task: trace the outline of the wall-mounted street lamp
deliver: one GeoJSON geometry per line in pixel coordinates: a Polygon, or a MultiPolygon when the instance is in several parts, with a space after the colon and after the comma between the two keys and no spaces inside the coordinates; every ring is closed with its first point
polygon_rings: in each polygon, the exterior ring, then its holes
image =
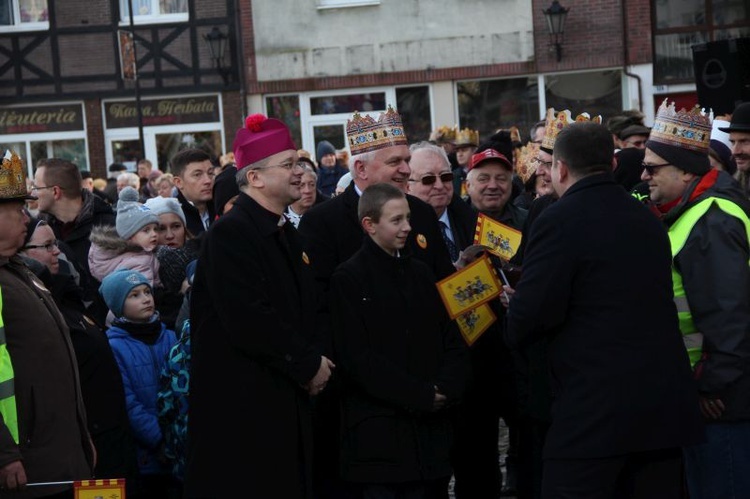
{"type": "Polygon", "coordinates": [[[226,67],[224,63],[224,57],[228,42],[228,36],[217,27],[213,27],[211,31],[203,35],[203,37],[208,47],[211,58],[217,71],[221,76],[225,85],[228,85],[231,68],[226,67]]]}
{"type": "Polygon", "coordinates": [[[564,33],[565,21],[568,13],[570,9],[562,7],[558,0],[554,0],[549,8],[543,10],[548,26],[550,37],[550,45],[555,46],[557,61],[560,62],[562,57],[562,45],[564,33]]]}

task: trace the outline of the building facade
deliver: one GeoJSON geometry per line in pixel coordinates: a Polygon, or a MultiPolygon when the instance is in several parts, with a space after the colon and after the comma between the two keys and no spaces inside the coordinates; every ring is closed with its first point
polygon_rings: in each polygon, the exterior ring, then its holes
{"type": "Polygon", "coordinates": [[[53,156],[72,160],[83,170],[91,170],[94,176],[104,176],[109,163],[121,162],[133,170],[138,159],[146,157],[164,171],[172,154],[183,146],[201,147],[217,155],[225,151],[242,119],[243,108],[239,82],[236,4],[231,0],[113,0],[92,2],[83,0],[7,0],[0,3],[0,147],[18,151],[30,171],[39,159],[53,156]],[[218,33],[226,48],[219,73],[204,36],[218,33]]]}

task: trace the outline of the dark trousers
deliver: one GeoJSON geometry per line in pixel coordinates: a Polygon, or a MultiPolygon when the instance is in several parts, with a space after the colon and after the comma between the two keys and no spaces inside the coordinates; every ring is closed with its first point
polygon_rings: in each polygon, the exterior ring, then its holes
{"type": "Polygon", "coordinates": [[[359,499],[448,499],[448,485],[450,477],[442,479],[391,484],[362,484],[358,486],[360,489],[359,499]]]}
{"type": "Polygon", "coordinates": [[[485,398],[484,403],[477,397],[468,396],[457,409],[454,430],[454,444],[451,457],[455,480],[455,495],[457,499],[495,499],[499,497],[502,483],[502,475],[500,470],[498,445],[499,435],[499,410],[492,401],[492,397],[485,398]]]}
{"type": "Polygon", "coordinates": [[[623,499],[627,498],[640,499],[681,499],[683,479],[681,448],[668,449],[627,454],[621,456],[593,459],[549,459],[544,461],[542,495],[543,499],[604,499],[608,498],[623,499]]]}
{"type": "Polygon", "coordinates": [[[550,423],[528,416],[521,416],[518,422],[518,430],[519,434],[518,447],[517,490],[517,499],[541,499],[541,494],[542,475],[543,467],[542,452],[547,431],[550,423]]]}

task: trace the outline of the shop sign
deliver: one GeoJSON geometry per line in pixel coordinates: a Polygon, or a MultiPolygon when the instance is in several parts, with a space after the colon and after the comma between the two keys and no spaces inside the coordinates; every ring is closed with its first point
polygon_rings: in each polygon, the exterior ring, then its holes
{"type": "Polygon", "coordinates": [[[0,135],[73,131],[80,131],[84,129],[83,108],[82,104],[69,104],[63,105],[53,104],[36,106],[0,108],[0,135]]]}
{"type": "MultiPolygon", "coordinates": [[[[153,99],[141,99],[141,107],[143,126],[154,126],[201,123],[220,122],[219,101],[218,96],[211,96],[153,99]]],[[[138,125],[136,101],[114,101],[104,103],[106,124],[107,129],[137,127],[138,125]]]]}

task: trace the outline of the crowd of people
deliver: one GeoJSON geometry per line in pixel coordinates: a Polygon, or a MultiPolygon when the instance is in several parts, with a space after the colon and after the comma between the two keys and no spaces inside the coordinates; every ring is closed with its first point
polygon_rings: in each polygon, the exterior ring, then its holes
{"type": "Polygon", "coordinates": [[[391,108],[376,117],[355,113],[347,123],[348,157],[343,162],[331,142],[318,143],[315,159],[295,146],[286,123],[251,114],[234,138],[233,151],[217,158],[199,148],[178,151],[165,174],[143,159],[133,174],[115,162],[104,182],[59,157],[40,160],[28,185],[22,159],[8,150],[0,168],[0,497],[73,498],[73,480],[125,478],[128,498],[164,498],[447,499],[451,488],[456,498],[707,498],[750,497],[750,334],[750,103],[740,104],[731,116],[714,117],[700,109],[678,110],[664,101],[649,128],[637,110],[606,117],[550,109],[523,140],[518,127],[503,128],[481,141],[477,130],[438,127],[427,141],[409,142],[399,113],[391,108]],[[485,248],[495,271],[521,274],[487,305],[494,320],[478,337],[466,338],[444,305],[436,285],[476,259],[475,234],[480,214],[522,233],[521,243],[509,261],[485,248]],[[498,455],[500,420],[510,430],[507,454],[498,455]]]}

